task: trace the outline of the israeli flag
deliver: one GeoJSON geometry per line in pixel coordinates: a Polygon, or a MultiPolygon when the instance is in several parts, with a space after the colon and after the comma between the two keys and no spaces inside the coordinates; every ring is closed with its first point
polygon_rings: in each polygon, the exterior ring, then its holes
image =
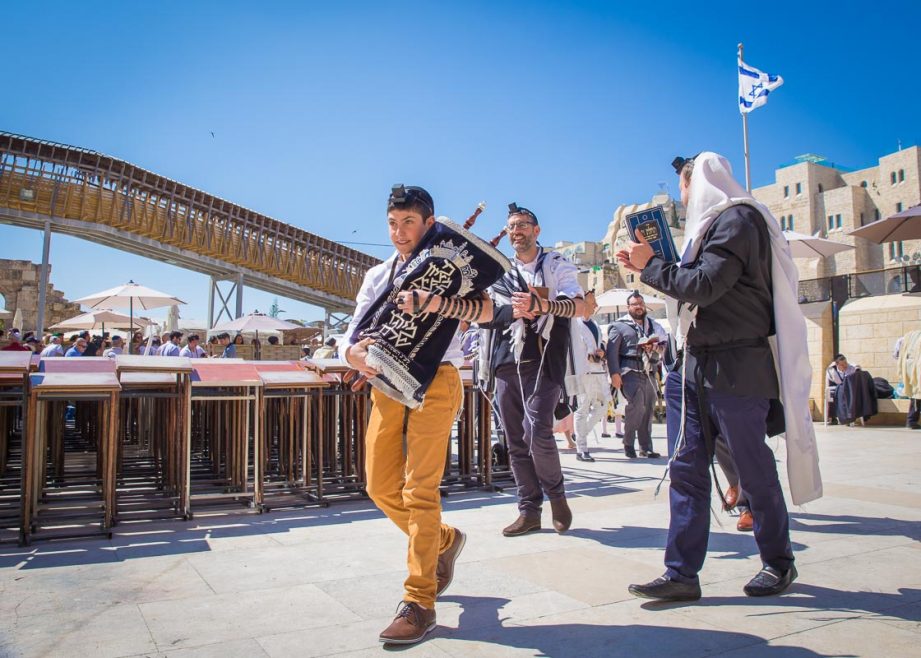
{"type": "Polygon", "coordinates": [[[744,114],[750,112],[756,108],[766,104],[769,93],[784,83],[781,76],[767,74],[746,64],[740,58],[738,62],[739,78],[739,102],[740,112],[744,114]]]}

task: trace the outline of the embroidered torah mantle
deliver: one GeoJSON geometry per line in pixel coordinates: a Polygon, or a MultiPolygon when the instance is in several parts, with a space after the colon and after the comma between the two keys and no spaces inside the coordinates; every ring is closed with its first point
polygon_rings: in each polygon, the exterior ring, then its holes
{"type": "Polygon", "coordinates": [[[445,318],[433,312],[427,312],[416,316],[401,312],[395,303],[400,292],[418,289],[444,296],[477,297],[511,268],[508,259],[488,243],[445,217],[439,217],[426,233],[415,250],[396,272],[393,280],[369,308],[358,324],[352,338],[353,344],[366,337],[376,340],[368,349],[367,364],[379,372],[369,383],[388,396],[411,408],[419,406],[445,355],[457,330],[458,320],[445,318]]]}

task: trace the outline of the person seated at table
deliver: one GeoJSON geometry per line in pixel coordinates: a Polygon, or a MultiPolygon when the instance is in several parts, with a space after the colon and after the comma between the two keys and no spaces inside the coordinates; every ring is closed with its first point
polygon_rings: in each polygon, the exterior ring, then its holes
{"type": "Polygon", "coordinates": [[[64,357],[83,357],[87,347],[87,343],[86,339],[82,337],[78,337],[74,342],[73,346],[65,353],[64,357]]]}
{"type": "Polygon", "coordinates": [[[826,383],[829,394],[826,400],[826,412],[831,424],[839,424],[835,412],[835,394],[837,387],[844,383],[845,378],[853,374],[860,367],[855,365],[849,364],[846,358],[843,354],[837,354],[832,362],[826,370],[826,383]]]}
{"type": "Polygon", "coordinates": [[[9,344],[0,349],[3,351],[30,351],[28,347],[23,344],[21,335],[18,330],[14,329],[9,333],[9,344]]]}
{"type": "Polygon", "coordinates": [[[102,355],[108,358],[113,358],[124,353],[124,343],[121,336],[116,335],[111,337],[111,347],[105,350],[102,355]]]}
{"type": "Polygon", "coordinates": [[[179,353],[179,356],[190,358],[202,358],[206,356],[206,351],[199,345],[200,339],[199,334],[191,334],[187,340],[187,345],[182,348],[179,353]]]}
{"type": "Polygon", "coordinates": [[[55,357],[64,357],[64,350],[61,344],[61,334],[55,334],[48,337],[46,341],[46,346],[41,352],[42,358],[55,357]]]}
{"type": "Polygon", "coordinates": [[[162,345],[159,351],[159,356],[179,356],[181,350],[180,345],[183,333],[179,331],[173,331],[168,334],[168,341],[162,345]]]}
{"type": "Polygon", "coordinates": [[[220,356],[220,358],[236,358],[236,342],[231,342],[231,338],[228,332],[223,332],[217,336],[220,345],[223,346],[223,352],[220,356]]]}
{"type": "Polygon", "coordinates": [[[233,344],[236,345],[244,345],[245,343],[244,338],[241,333],[239,333],[234,336],[233,340],[233,344]]]}
{"type": "Polygon", "coordinates": [[[337,348],[336,338],[330,337],[325,341],[324,346],[316,350],[314,354],[314,358],[319,359],[331,359],[337,357],[337,348]]]}
{"type": "Polygon", "coordinates": [[[273,335],[274,336],[269,336],[267,340],[269,345],[279,345],[279,341],[278,337],[273,335]]]}

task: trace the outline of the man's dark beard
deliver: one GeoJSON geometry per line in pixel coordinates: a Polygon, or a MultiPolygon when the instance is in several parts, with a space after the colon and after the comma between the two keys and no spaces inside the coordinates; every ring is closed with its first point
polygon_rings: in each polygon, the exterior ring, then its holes
{"type": "Polygon", "coordinates": [[[628,312],[631,318],[635,321],[639,323],[644,321],[646,317],[647,313],[645,310],[640,313],[639,316],[633,310],[629,310],[628,312]]]}

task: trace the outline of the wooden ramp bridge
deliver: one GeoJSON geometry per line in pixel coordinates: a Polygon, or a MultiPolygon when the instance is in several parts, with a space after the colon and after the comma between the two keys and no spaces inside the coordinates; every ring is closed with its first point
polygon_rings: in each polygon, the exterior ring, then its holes
{"type": "Polygon", "coordinates": [[[371,256],[121,160],[91,150],[0,132],[0,223],[45,230],[46,248],[51,231],[67,234],[206,274],[211,277],[209,320],[214,322],[214,294],[218,294],[228,316],[231,295],[236,294],[236,316],[242,315],[242,290],[244,285],[327,309],[327,313],[349,314],[366,270],[380,261],[371,256]],[[224,280],[232,283],[226,298],[218,284],[224,280]]]}

